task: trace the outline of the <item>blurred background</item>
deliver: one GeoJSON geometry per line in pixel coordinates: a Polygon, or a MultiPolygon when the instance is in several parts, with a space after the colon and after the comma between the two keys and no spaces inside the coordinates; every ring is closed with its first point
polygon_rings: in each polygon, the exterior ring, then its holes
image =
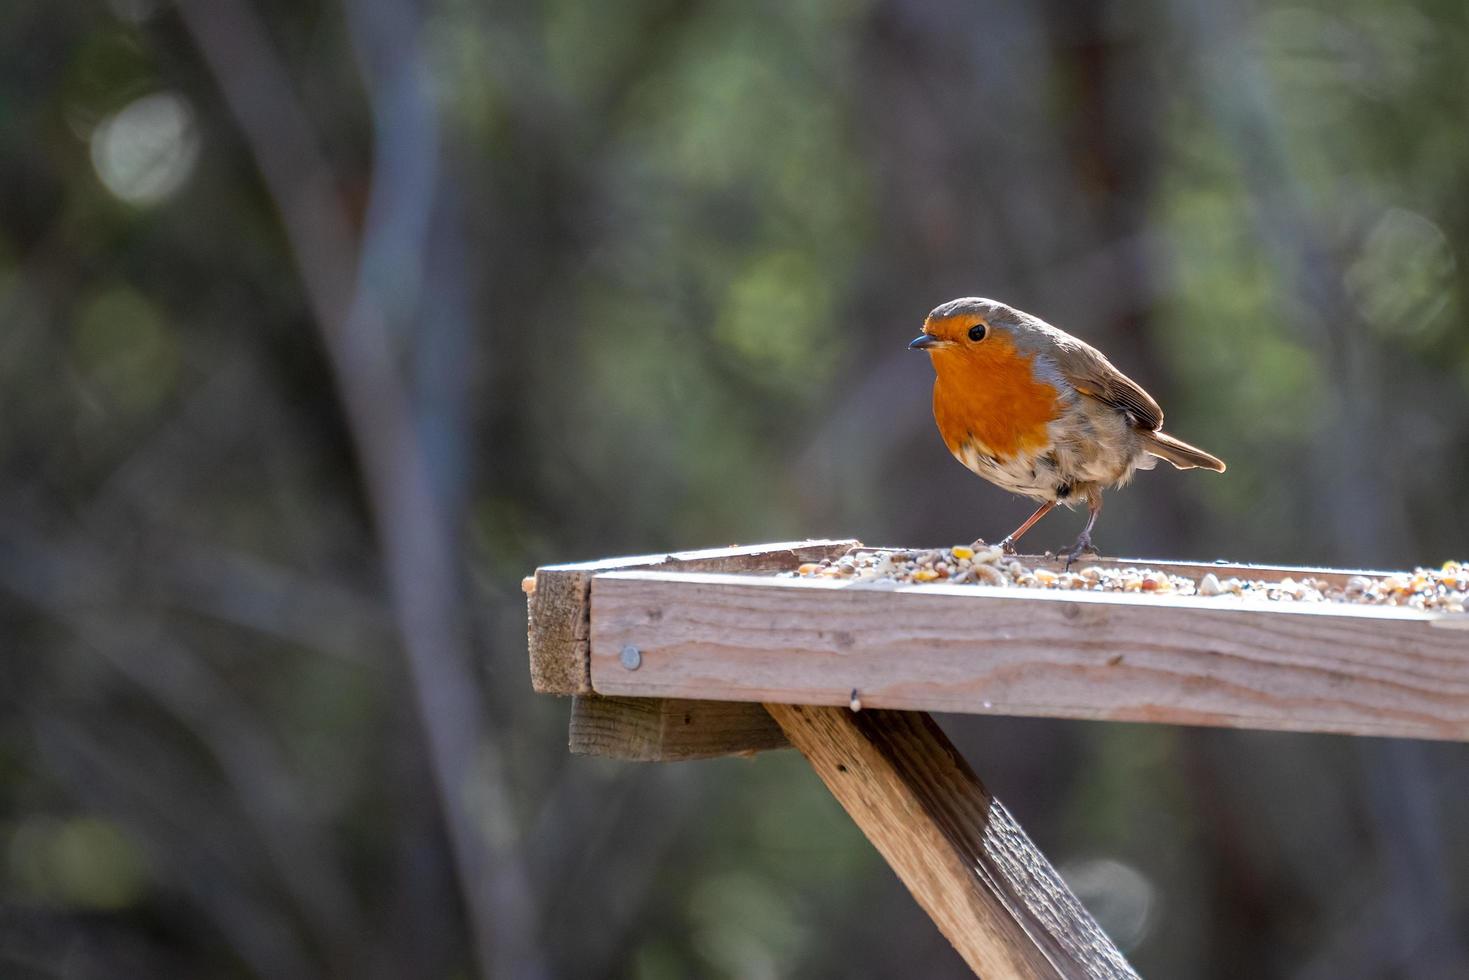
{"type": "MultiPolygon", "coordinates": [[[[336,0],[21,0],[0,5],[0,969],[4,977],[959,977],[963,965],[794,753],[658,767],[568,757],[565,702],[529,693],[520,579],[540,563],[821,535],[916,546],[1001,537],[1030,510],[949,459],[931,425],[928,360],[903,350],[930,307],[961,294],[999,297],[1096,343],[1163,403],[1173,432],[1227,459],[1227,476],[1157,470],[1110,498],[1097,538],[1105,554],[1397,568],[1469,557],[1464,506],[1469,477],[1469,7],[1458,0],[1367,2],[767,0],[336,0]]],[[[952,716],[943,724],[1148,977],[1441,978],[1469,976],[1469,751],[1462,745],[952,716]]],[[[1040,524],[1029,544],[1070,543],[1082,520],[1073,513],[1040,524]]]]}

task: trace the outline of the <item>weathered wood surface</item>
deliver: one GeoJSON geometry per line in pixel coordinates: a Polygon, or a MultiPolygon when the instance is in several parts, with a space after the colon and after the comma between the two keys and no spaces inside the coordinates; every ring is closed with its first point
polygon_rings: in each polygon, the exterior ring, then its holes
{"type": "Polygon", "coordinates": [[[882,590],[827,581],[622,571],[597,576],[592,588],[591,683],[599,694],[846,705],[855,689],[867,707],[1153,722],[1444,739],[1469,739],[1469,632],[1435,627],[1465,621],[1407,609],[1330,604],[1302,604],[933,585],[882,590]],[[624,645],[639,648],[640,666],[628,671],[617,658],[624,645]]]}
{"type": "Polygon", "coordinates": [[[762,705],[753,703],[667,699],[600,697],[593,694],[573,697],[568,744],[572,753],[635,761],[681,761],[736,755],[789,747],[789,741],[762,705]]]}
{"type": "Polygon", "coordinates": [[[987,980],[1046,978],[1125,978],[1137,975],[1001,804],[993,799],[928,714],[916,712],[876,711],[768,704],[771,715],[972,969],[987,980]]]}
{"type": "Polygon", "coordinates": [[[537,692],[563,695],[592,694],[588,670],[588,587],[593,575],[613,570],[635,568],[732,573],[745,572],[772,572],[794,568],[801,563],[839,555],[859,543],[852,540],[815,540],[607,559],[589,562],[548,566],[537,569],[528,591],[528,640],[532,686],[537,692]]]}

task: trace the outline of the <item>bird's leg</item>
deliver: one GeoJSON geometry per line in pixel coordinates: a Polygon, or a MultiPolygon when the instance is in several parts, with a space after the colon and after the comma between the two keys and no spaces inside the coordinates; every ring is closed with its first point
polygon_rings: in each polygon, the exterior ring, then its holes
{"type": "Polygon", "coordinates": [[[1097,552],[1092,543],[1091,532],[1101,511],[1102,503],[1102,496],[1099,489],[1094,489],[1088,496],[1089,518],[1084,528],[1067,554],[1066,569],[1082,554],[1089,551],[1093,553],[1097,552]]]}
{"type": "Polygon", "coordinates": [[[1016,553],[1015,543],[1037,522],[1054,508],[1055,502],[1049,501],[1044,503],[1019,527],[1000,542],[1000,546],[1003,554],[1011,555],[1016,553]]]}

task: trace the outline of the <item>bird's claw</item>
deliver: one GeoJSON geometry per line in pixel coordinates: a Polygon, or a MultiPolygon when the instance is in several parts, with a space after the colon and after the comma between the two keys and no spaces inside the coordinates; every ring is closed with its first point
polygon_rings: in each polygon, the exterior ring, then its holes
{"type": "Polygon", "coordinates": [[[1093,545],[1090,534],[1084,532],[1077,540],[1071,549],[1067,552],[1065,569],[1069,571],[1071,564],[1083,554],[1089,553],[1093,555],[1099,555],[1098,549],[1093,545]]]}
{"type": "Polygon", "coordinates": [[[1007,536],[999,544],[1002,554],[1007,556],[1017,554],[1016,546],[1011,537],[1007,536]]]}

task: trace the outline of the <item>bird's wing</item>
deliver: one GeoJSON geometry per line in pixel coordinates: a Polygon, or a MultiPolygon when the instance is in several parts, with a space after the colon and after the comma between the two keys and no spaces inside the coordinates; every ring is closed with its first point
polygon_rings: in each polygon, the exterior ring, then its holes
{"type": "Polygon", "coordinates": [[[1098,400],[1128,414],[1136,428],[1154,432],[1162,427],[1163,413],[1158,404],[1146,391],[1116,368],[1097,350],[1079,342],[1065,346],[1058,354],[1057,363],[1064,377],[1082,394],[1098,400]]]}

